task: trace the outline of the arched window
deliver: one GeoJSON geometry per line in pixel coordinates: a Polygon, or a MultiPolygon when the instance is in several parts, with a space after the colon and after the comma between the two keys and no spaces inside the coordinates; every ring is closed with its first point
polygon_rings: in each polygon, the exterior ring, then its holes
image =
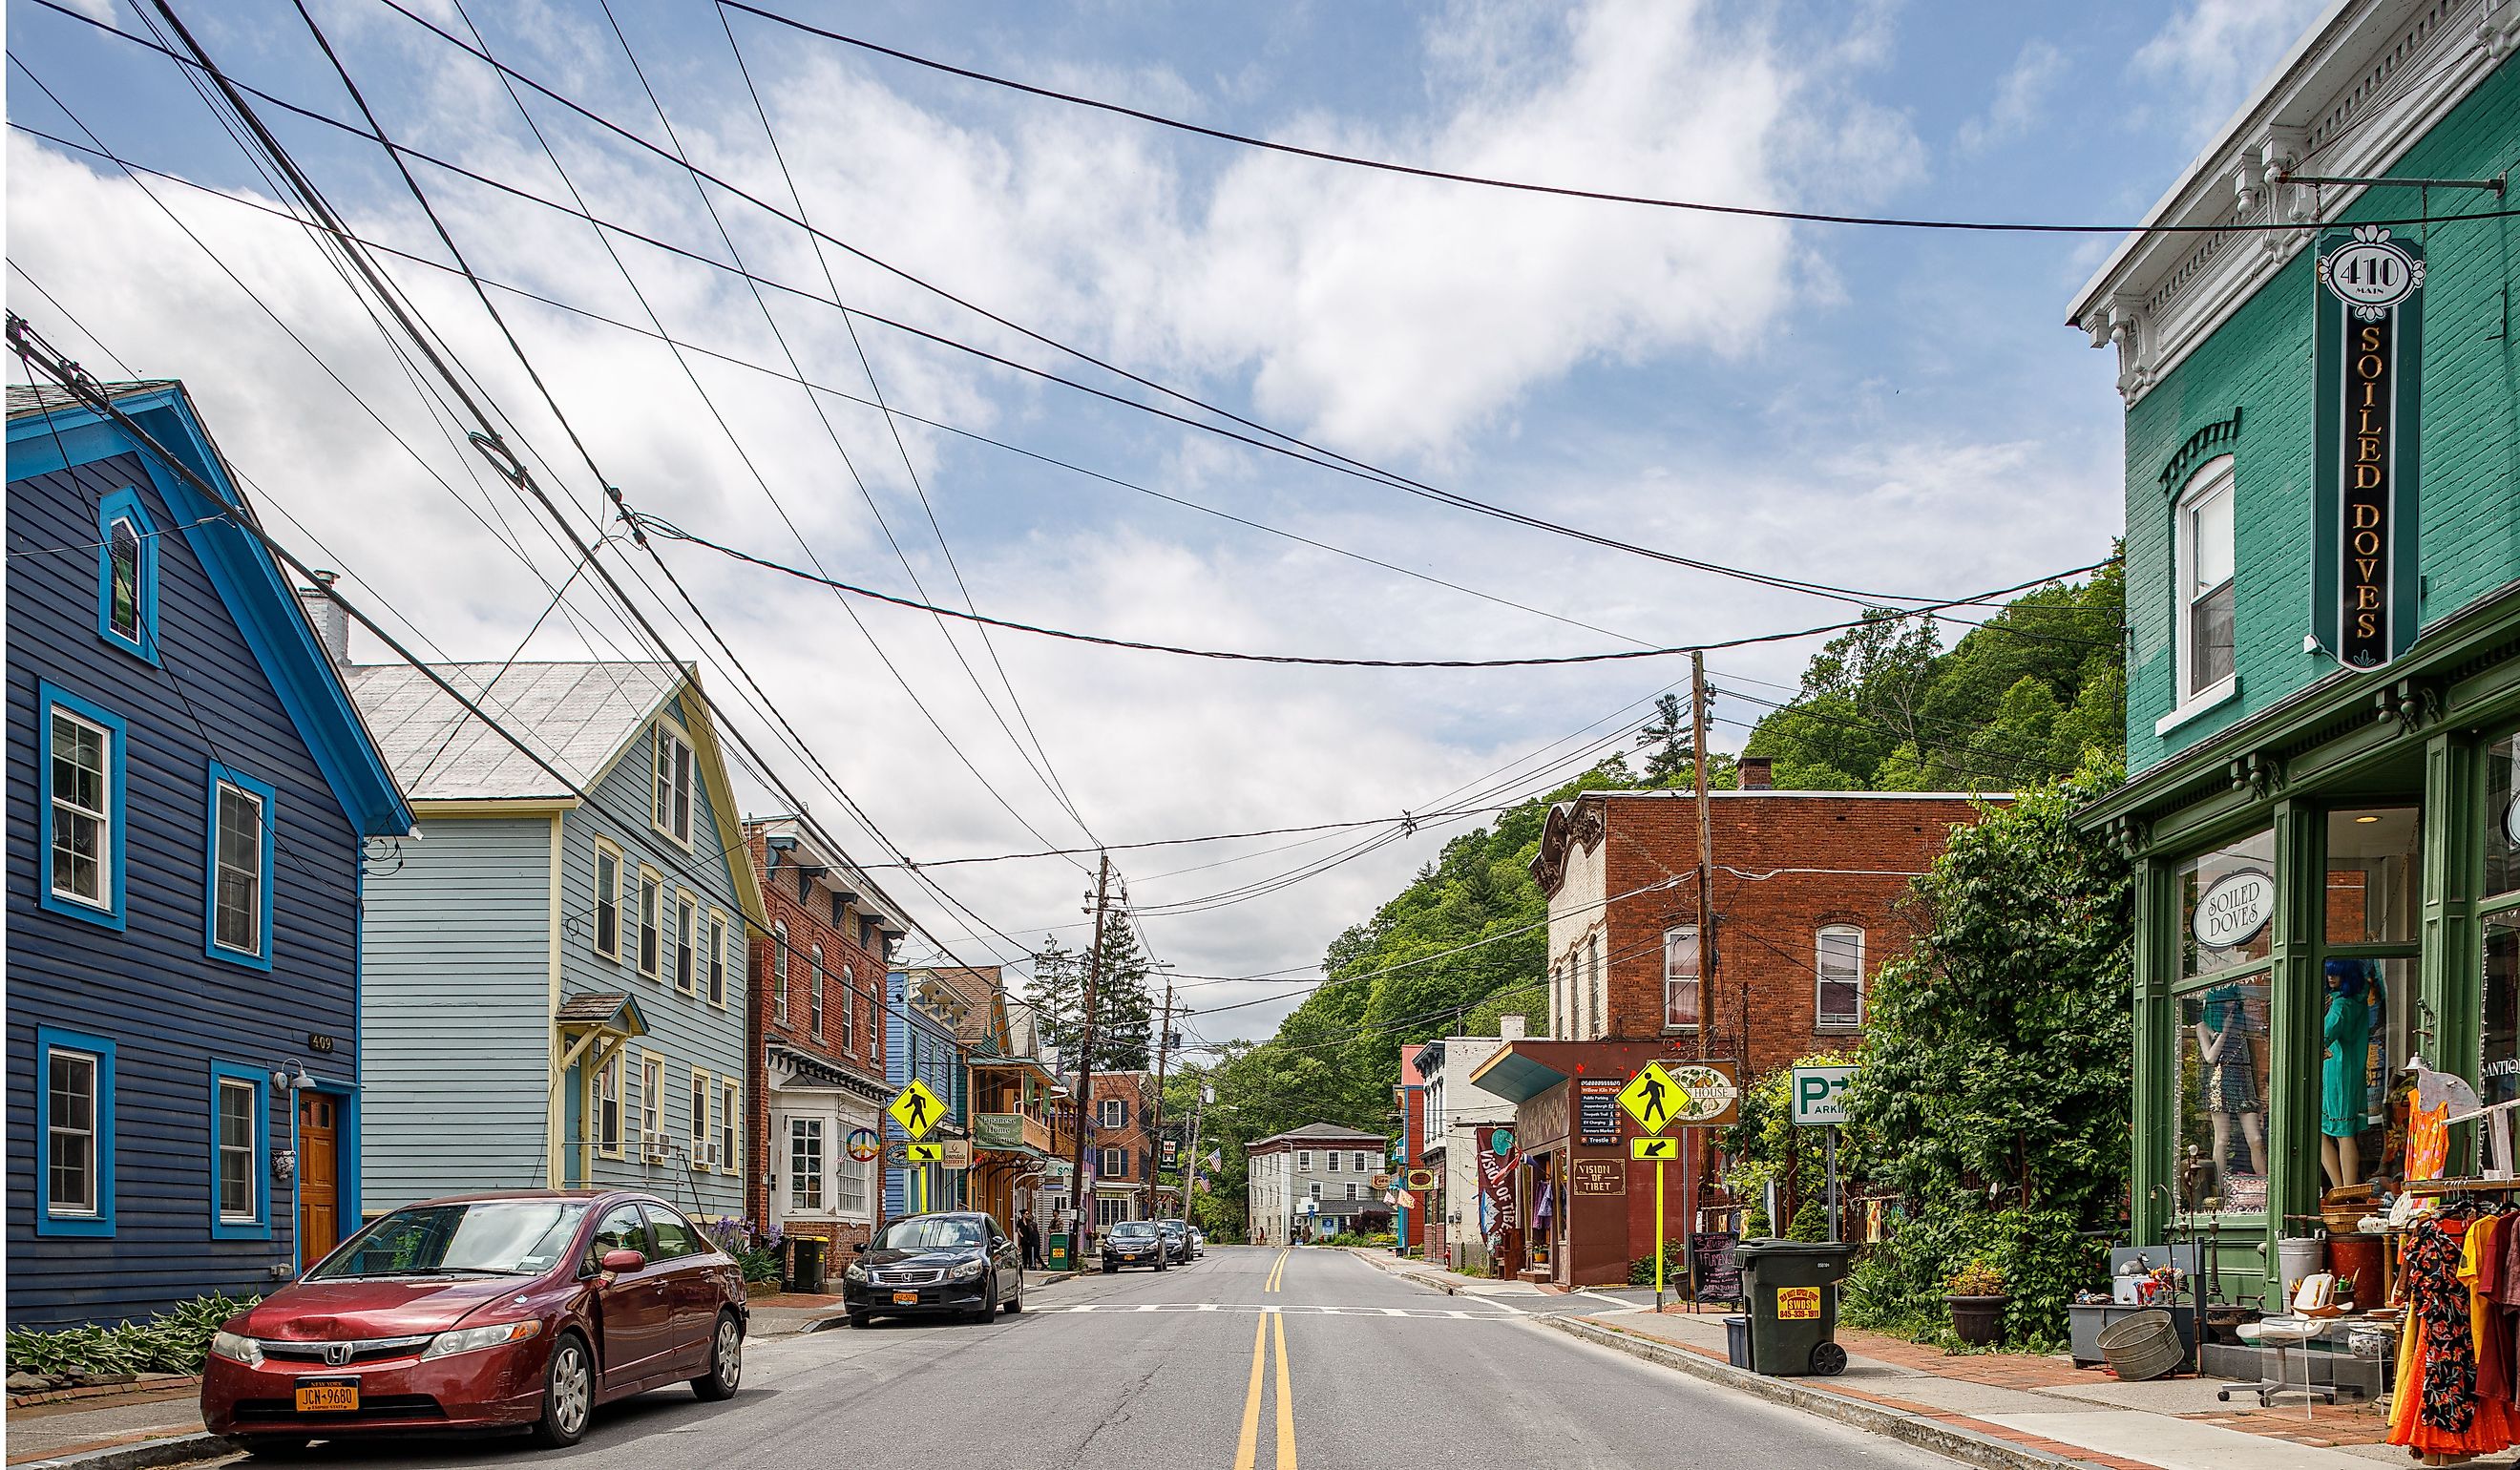
{"type": "Polygon", "coordinates": [[[774,921],[772,933],[771,983],[774,1002],[774,1019],[777,1024],[784,1025],[788,1024],[788,936],[784,921],[774,921]]]}
{"type": "Polygon", "coordinates": [[[1830,925],[1819,930],[1816,939],[1817,1027],[1825,1030],[1853,1030],[1862,1022],[1864,965],[1864,931],[1853,925],[1830,925]]]}
{"type": "Polygon", "coordinates": [[[808,1002],[810,1030],[818,1040],[824,1033],[824,985],[825,977],[822,949],[818,944],[811,947],[810,987],[808,1002]]]}
{"type": "Polygon", "coordinates": [[[853,966],[844,963],[840,1002],[840,1044],[844,1050],[853,1049],[855,1041],[855,1020],[857,1005],[853,966]]]}

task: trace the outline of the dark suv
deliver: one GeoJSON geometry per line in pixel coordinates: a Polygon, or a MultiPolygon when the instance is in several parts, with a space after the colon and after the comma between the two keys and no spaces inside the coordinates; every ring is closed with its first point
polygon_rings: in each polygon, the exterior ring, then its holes
{"type": "Polygon", "coordinates": [[[1159,1272],[1167,1269],[1172,1255],[1170,1245],[1154,1221],[1128,1221],[1114,1224],[1102,1238],[1102,1270],[1112,1274],[1127,1266],[1146,1266],[1159,1272]]]}

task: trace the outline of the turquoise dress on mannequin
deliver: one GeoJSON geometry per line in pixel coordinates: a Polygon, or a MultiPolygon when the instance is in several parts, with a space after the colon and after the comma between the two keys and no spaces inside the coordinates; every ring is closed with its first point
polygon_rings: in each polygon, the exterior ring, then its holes
{"type": "Polygon", "coordinates": [[[2321,1133],[2334,1137],[2353,1137],[2362,1131],[2366,1105],[2366,1079],[2371,1008],[2364,996],[2338,991],[2330,995],[2322,1031],[2327,1047],[2322,1063],[2321,1133]]]}

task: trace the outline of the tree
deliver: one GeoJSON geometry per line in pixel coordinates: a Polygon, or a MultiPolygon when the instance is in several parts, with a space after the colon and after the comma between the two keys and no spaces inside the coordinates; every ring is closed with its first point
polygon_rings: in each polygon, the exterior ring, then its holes
{"type": "MultiPolygon", "coordinates": [[[[1151,965],[1124,907],[1113,906],[1103,916],[1097,979],[1093,1068],[1102,1072],[1144,1071],[1150,1068],[1154,1007],[1148,989],[1151,965]]],[[[1084,962],[1095,964],[1091,951],[1084,962]]]]}
{"type": "Polygon", "coordinates": [[[1636,735],[1638,747],[1648,752],[1645,775],[1646,783],[1658,786],[1682,785],[1693,780],[1695,753],[1691,722],[1677,694],[1667,692],[1655,699],[1655,716],[1636,735]]]}
{"type": "Polygon", "coordinates": [[[1071,1066],[1081,1045],[1083,1010],[1083,956],[1062,946],[1055,937],[1046,936],[1043,949],[1033,956],[1031,979],[1025,995],[1036,1011],[1042,1044],[1055,1049],[1062,1064],[1071,1066]]]}

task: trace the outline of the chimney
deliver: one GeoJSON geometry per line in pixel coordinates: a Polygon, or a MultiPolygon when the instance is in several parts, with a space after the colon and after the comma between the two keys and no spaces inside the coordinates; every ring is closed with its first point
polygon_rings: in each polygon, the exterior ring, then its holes
{"type": "Polygon", "coordinates": [[[1762,756],[1742,756],[1737,759],[1736,768],[1739,788],[1743,790],[1774,790],[1771,758],[1762,756]]]}
{"type": "MultiPolygon", "coordinates": [[[[349,621],[346,611],[318,588],[302,587],[296,590],[301,605],[333,663],[338,667],[347,667],[350,663],[348,641],[349,621]]],[[[311,574],[321,588],[329,590],[337,580],[338,573],[318,569],[311,574]]]]}
{"type": "Polygon", "coordinates": [[[1524,1039],[1526,1034],[1526,1017],[1519,1014],[1500,1015],[1498,1022],[1498,1031],[1500,1038],[1508,1043],[1524,1039]]]}

